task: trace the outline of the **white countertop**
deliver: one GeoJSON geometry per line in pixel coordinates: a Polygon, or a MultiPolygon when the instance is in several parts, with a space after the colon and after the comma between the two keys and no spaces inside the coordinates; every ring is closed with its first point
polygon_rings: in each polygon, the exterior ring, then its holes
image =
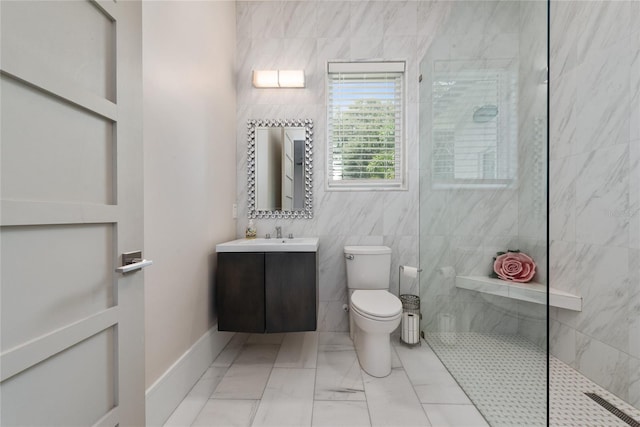
{"type": "Polygon", "coordinates": [[[216,252],[317,252],[319,245],[319,239],[316,237],[303,237],[294,239],[284,238],[269,238],[239,239],[232,241],[223,243],[216,245],[216,252]]]}

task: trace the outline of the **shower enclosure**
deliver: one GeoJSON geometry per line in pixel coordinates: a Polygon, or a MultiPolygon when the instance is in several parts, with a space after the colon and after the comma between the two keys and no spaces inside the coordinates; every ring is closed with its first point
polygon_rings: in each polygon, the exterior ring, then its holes
{"type": "Polygon", "coordinates": [[[547,417],[547,55],[547,2],[531,1],[470,2],[447,2],[446,20],[440,24],[420,63],[421,80],[419,93],[420,177],[420,248],[422,315],[421,327],[426,340],[491,425],[545,425],[547,417]],[[519,284],[492,278],[494,256],[509,251],[523,251],[535,260],[536,272],[532,283],[519,284]]]}

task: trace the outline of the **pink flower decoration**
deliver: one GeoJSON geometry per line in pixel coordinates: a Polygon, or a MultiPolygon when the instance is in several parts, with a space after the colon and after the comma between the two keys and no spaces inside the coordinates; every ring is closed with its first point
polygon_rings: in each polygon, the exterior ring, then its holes
{"type": "Polygon", "coordinates": [[[494,263],[494,271],[500,279],[516,282],[527,282],[531,281],[536,271],[536,265],[533,259],[524,253],[516,252],[507,252],[507,253],[497,256],[494,263]]]}

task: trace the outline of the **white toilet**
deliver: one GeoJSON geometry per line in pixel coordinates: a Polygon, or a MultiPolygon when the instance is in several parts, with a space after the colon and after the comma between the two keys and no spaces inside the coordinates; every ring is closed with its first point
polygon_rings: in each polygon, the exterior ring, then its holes
{"type": "Polygon", "coordinates": [[[388,291],[389,287],[391,256],[391,249],[384,246],[345,246],[344,251],[347,269],[347,282],[349,290],[350,335],[354,342],[359,361],[363,370],[374,377],[385,377],[391,373],[391,352],[390,335],[400,324],[402,313],[402,305],[399,299],[388,291]]]}

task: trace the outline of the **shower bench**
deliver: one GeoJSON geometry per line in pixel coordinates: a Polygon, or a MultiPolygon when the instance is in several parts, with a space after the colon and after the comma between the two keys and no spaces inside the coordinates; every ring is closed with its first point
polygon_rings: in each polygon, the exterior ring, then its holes
{"type": "MultiPolygon", "coordinates": [[[[509,282],[503,280],[480,276],[456,276],[455,280],[455,284],[457,288],[465,289],[487,294],[540,304],[547,304],[547,289],[546,285],[534,282],[524,283],[509,282]]],[[[557,289],[549,287],[549,306],[556,307],[574,311],[582,311],[582,297],[557,289]]]]}

